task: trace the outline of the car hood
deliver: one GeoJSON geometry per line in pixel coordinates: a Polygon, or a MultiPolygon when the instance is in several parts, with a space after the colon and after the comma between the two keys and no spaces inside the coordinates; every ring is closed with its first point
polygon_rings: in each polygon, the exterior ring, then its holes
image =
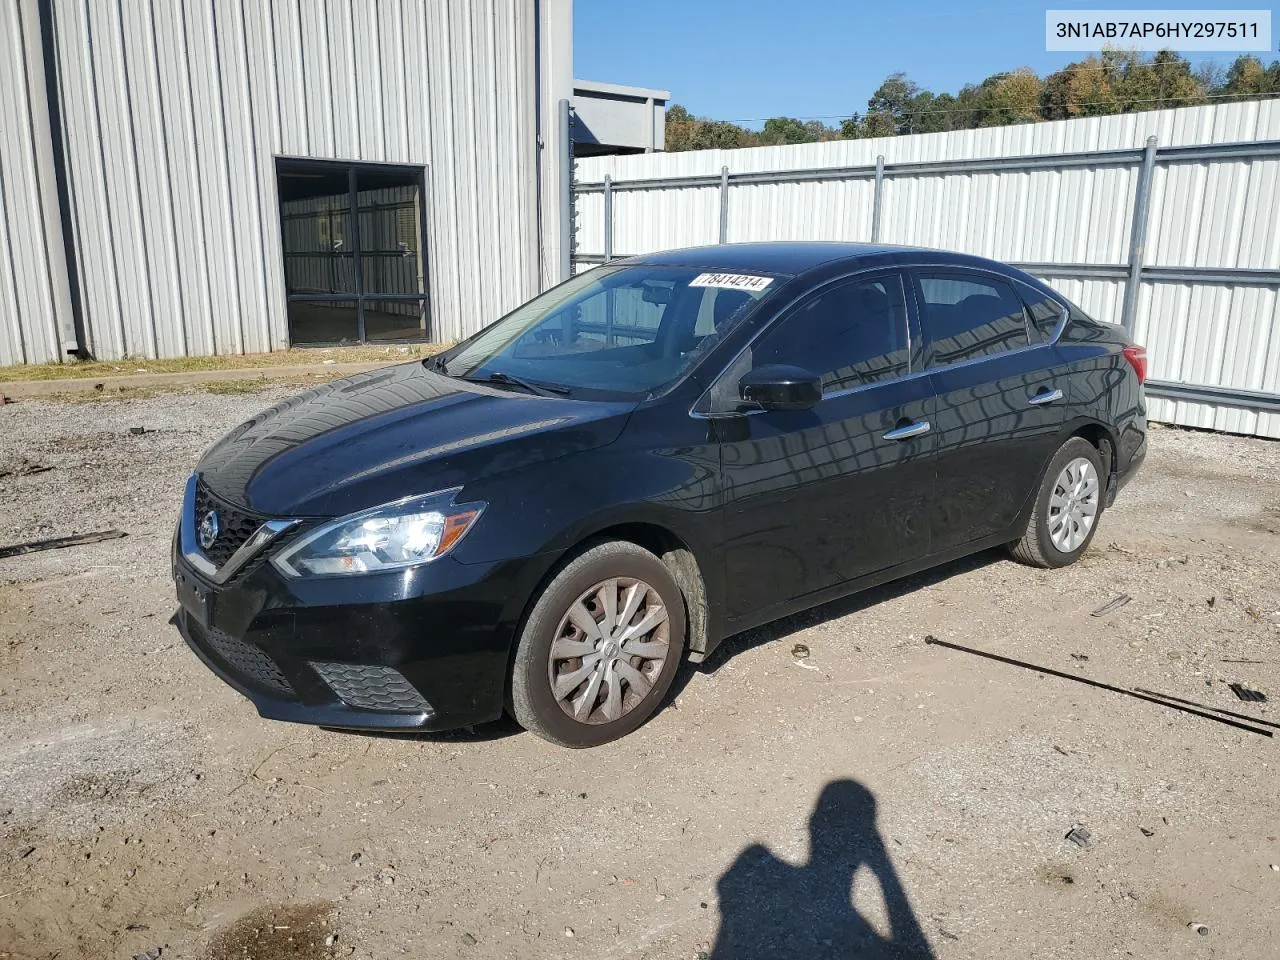
{"type": "Polygon", "coordinates": [[[313,517],[339,516],[410,495],[454,487],[488,476],[605,445],[616,439],[635,404],[539,397],[457,380],[429,371],[418,361],[370,372],[315,388],[273,407],[234,429],[204,454],[196,471],[215,496],[263,515],[313,517]]]}

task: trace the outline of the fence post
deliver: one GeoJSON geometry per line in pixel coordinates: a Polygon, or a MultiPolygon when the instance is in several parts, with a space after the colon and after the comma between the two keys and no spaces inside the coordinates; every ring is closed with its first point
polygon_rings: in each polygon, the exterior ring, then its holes
{"type": "Polygon", "coordinates": [[[560,99],[558,103],[559,136],[557,148],[560,179],[560,206],[561,210],[559,263],[560,281],[568,280],[572,272],[572,248],[574,235],[572,181],[571,115],[569,99],[560,99]]]}
{"type": "Polygon", "coordinates": [[[1157,138],[1151,135],[1146,142],[1135,198],[1129,254],[1129,274],[1126,284],[1121,320],[1122,327],[1129,332],[1133,330],[1144,258],[1151,183],[1157,148],[1157,138]]]}
{"type": "Polygon", "coordinates": [[[719,221],[718,244],[725,244],[727,240],[728,204],[728,165],[722,166],[719,189],[719,221]]]}
{"type": "Polygon", "coordinates": [[[612,181],[610,175],[605,175],[603,181],[603,212],[604,224],[603,247],[604,260],[607,264],[612,259],[613,239],[613,214],[612,181]]]}
{"type": "Polygon", "coordinates": [[[871,242],[875,243],[879,241],[880,232],[884,170],[884,156],[881,154],[876,157],[871,237],[871,242]]]}

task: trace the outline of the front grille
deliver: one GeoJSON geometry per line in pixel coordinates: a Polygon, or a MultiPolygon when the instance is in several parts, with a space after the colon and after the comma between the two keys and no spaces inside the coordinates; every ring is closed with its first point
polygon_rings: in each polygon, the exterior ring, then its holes
{"type": "Polygon", "coordinates": [[[239,548],[245,543],[267,518],[256,515],[236,507],[214,496],[203,483],[199,482],[196,487],[195,504],[195,523],[197,535],[202,521],[212,511],[216,511],[219,523],[219,534],[213,545],[207,549],[201,547],[202,552],[218,568],[222,567],[239,548]]]}
{"type": "Polygon", "coordinates": [[[272,658],[257,646],[213,627],[202,629],[194,625],[192,629],[204,640],[205,647],[217,657],[230,672],[245,683],[291,697],[295,694],[292,685],[272,658]]]}
{"type": "Polygon", "coordinates": [[[406,713],[423,713],[430,710],[430,706],[414,687],[397,671],[389,667],[374,665],[360,665],[326,662],[311,662],[312,666],[325,682],[347,705],[362,709],[406,713]]]}

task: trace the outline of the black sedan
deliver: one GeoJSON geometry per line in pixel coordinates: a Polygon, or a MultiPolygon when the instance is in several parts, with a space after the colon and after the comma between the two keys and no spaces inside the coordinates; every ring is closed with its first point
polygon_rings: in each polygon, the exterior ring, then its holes
{"type": "Polygon", "coordinates": [[[960,254],[869,245],[776,243],[704,247],[616,261],[567,280],[439,356],[327,384],[279,405],[235,429],[204,455],[188,483],[173,554],[181,633],[207,665],[271,718],[358,729],[435,730],[493,720],[506,709],[525,727],[561,745],[595,746],[635,730],[660,706],[681,659],[704,660],[724,637],[787,614],[995,545],[1007,545],[1017,560],[1042,567],[1069,565],[1087,549],[1102,515],[1145,456],[1144,351],[1033,277],[999,263],[960,254]]]}

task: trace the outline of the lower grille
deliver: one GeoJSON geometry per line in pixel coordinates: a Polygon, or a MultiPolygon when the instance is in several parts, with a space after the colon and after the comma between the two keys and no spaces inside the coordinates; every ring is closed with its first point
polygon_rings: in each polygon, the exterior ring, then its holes
{"type": "Polygon", "coordinates": [[[295,694],[293,687],[272,658],[258,647],[246,641],[213,627],[203,630],[197,627],[192,627],[204,641],[204,645],[237,677],[248,684],[291,697],[295,694]]]}
{"type": "Polygon", "coordinates": [[[359,665],[325,662],[311,662],[312,666],[328,686],[349,706],[371,710],[406,713],[424,713],[431,709],[429,704],[399,672],[389,667],[374,665],[359,665]]]}

